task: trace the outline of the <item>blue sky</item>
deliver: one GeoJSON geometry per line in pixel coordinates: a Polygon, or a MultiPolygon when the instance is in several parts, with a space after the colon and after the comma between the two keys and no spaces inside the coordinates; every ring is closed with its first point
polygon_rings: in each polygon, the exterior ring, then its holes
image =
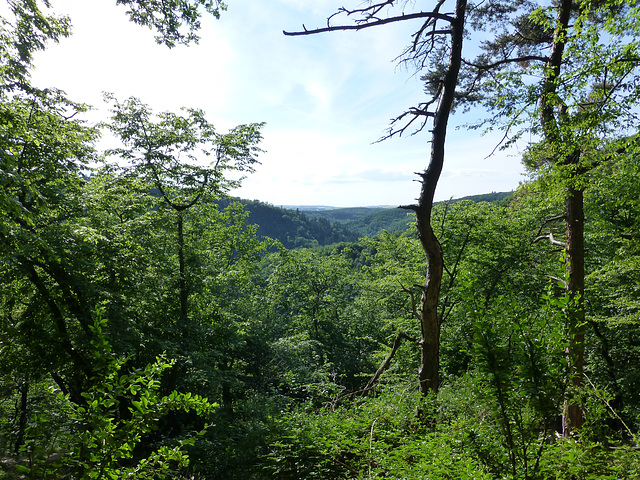
{"type": "MultiPolygon", "coordinates": [[[[61,87],[73,99],[95,105],[94,119],[105,118],[107,109],[102,100],[102,91],[112,92],[122,100],[134,94],[157,111],[176,110],[183,106],[201,108],[221,131],[242,123],[265,122],[262,163],[233,195],[280,205],[331,205],[335,206],[394,205],[413,203],[420,191],[414,172],[425,170],[429,156],[428,132],[371,144],[383,134],[391,118],[424,99],[419,77],[395,65],[394,60],[409,40],[415,24],[395,25],[355,32],[343,32],[304,37],[284,37],[282,31],[323,25],[341,3],[331,0],[227,0],[229,8],[219,20],[204,19],[200,45],[170,49],[155,44],[151,30],[128,23],[123,7],[115,7],[115,0],[53,0],[54,12],[70,14],[75,34],[37,56],[33,80],[36,85],[61,87]]],[[[514,189],[523,178],[518,151],[500,152],[487,160],[499,137],[481,136],[479,132],[454,128],[470,119],[454,116],[449,132],[445,166],[436,194],[436,200],[514,189]]]]}

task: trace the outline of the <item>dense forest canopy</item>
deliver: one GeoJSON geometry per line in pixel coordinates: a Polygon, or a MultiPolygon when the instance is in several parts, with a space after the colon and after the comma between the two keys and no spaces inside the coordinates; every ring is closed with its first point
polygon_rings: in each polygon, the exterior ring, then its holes
{"type": "MultiPolygon", "coordinates": [[[[536,479],[638,478],[640,474],[640,153],[637,148],[638,54],[638,8],[635,1],[433,1],[420,12],[412,2],[367,2],[355,9],[341,8],[325,27],[300,34],[382,27],[388,23],[418,19],[418,29],[401,61],[411,63],[423,78],[430,100],[403,113],[391,124],[390,137],[435,121],[434,143],[417,204],[373,213],[291,211],[225,196],[260,160],[263,123],[249,123],[221,132],[201,109],[157,113],[141,99],[107,97],[113,111],[96,126],[82,120],[87,108],[55,88],[39,89],[30,84],[33,53],[70,34],[70,19],[49,14],[49,1],[9,0],[0,28],[0,471],[6,478],[399,479],[487,478],[536,479]],[[532,139],[523,158],[531,177],[514,193],[435,203],[432,195],[444,155],[448,113],[480,106],[492,111],[488,128],[503,128],[506,143],[517,137],[532,139]],[[104,130],[116,136],[120,144],[103,153],[96,144],[104,130]],[[472,32],[484,32],[485,42],[472,48],[475,58],[465,56],[472,32]],[[436,294],[431,295],[434,261],[439,267],[436,294]]],[[[202,14],[224,17],[225,4],[208,0],[162,1],[116,0],[128,6],[131,21],[153,28],[158,41],[169,46],[196,41],[202,14]]]]}

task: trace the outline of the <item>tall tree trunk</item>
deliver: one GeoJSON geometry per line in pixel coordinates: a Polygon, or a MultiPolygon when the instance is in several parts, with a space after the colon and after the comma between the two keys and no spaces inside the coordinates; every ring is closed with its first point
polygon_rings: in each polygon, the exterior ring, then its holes
{"type": "MultiPolygon", "coordinates": [[[[566,235],[565,246],[568,280],[567,289],[571,303],[568,314],[567,325],[567,348],[569,381],[571,386],[569,396],[575,396],[577,390],[583,384],[585,319],[584,302],[584,223],[583,190],[570,185],[565,196],[565,231],[566,235]]],[[[566,107],[557,97],[557,84],[564,58],[564,53],[574,0],[560,0],[557,4],[557,22],[543,86],[543,91],[540,101],[542,126],[546,142],[557,145],[573,143],[573,139],[563,124],[566,113],[566,107]]],[[[569,436],[573,430],[580,429],[583,423],[583,413],[580,404],[570,398],[565,404],[563,412],[563,436],[569,436]]],[[[577,146],[574,151],[562,158],[555,159],[558,165],[576,164],[578,168],[569,180],[573,181],[584,172],[579,166],[582,152],[577,146]]]]}
{"type": "Polygon", "coordinates": [[[183,216],[182,211],[178,211],[178,246],[179,268],[179,287],[180,309],[180,314],[181,324],[184,326],[188,318],[188,294],[186,282],[185,269],[184,239],[183,224],[183,216]]]}
{"type": "Polygon", "coordinates": [[[437,313],[438,309],[438,302],[443,272],[443,261],[441,247],[439,242],[434,234],[429,221],[418,227],[421,241],[427,257],[427,269],[420,307],[420,314],[422,339],[420,343],[421,349],[421,359],[419,373],[420,392],[426,396],[429,392],[437,392],[439,385],[439,359],[440,327],[437,313]]]}
{"type": "Polygon", "coordinates": [[[422,184],[418,205],[411,207],[415,210],[418,235],[427,260],[427,267],[420,307],[420,317],[422,337],[421,344],[421,359],[419,371],[419,391],[424,395],[437,391],[439,386],[439,362],[440,328],[438,316],[438,304],[443,272],[443,260],[441,246],[433,231],[431,220],[435,190],[443,167],[447,126],[454,99],[461,64],[465,16],[467,5],[467,0],[457,0],[456,5],[455,17],[451,25],[451,47],[448,67],[444,76],[441,95],[434,118],[434,125],[432,133],[430,162],[426,171],[421,174],[422,184]]]}
{"type": "MultiPolygon", "coordinates": [[[[569,395],[574,396],[583,384],[584,364],[585,313],[584,304],[584,289],[585,279],[584,256],[584,217],[583,190],[570,187],[565,197],[566,245],[568,282],[567,289],[569,294],[570,304],[567,322],[568,343],[567,352],[571,390],[569,395]]],[[[571,396],[565,406],[563,414],[563,435],[568,436],[575,430],[580,429],[583,424],[583,416],[582,407],[571,396]]]]}
{"type": "Polygon", "coordinates": [[[417,231],[423,249],[426,255],[427,267],[420,305],[421,341],[421,359],[419,371],[419,389],[424,396],[439,389],[439,358],[440,328],[438,314],[438,304],[444,267],[441,247],[433,231],[431,217],[435,190],[443,168],[447,124],[454,102],[461,64],[465,22],[467,10],[467,0],[456,0],[454,15],[439,12],[445,2],[435,2],[432,10],[381,19],[378,14],[384,7],[394,5],[394,1],[375,3],[361,9],[351,10],[341,8],[338,13],[361,15],[362,19],[354,25],[331,25],[331,16],[326,27],[295,32],[283,32],[287,35],[306,35],[339,30],[358,30],[379,25],[422,18],[425,23],[413,36],[412,47],[405,52],[410,57],[412,51],[419,66],[424,67],[430,62],[424,61],[432,54],[437,55],[438,62],[440,52],[449,54],[449,63],[440,78],[440,71],[434,73],[433,84],[436,91],[430,101],[406,112],[394,120],[392,124],[408,115],[413,117],[404,127],[397,130],[390,129],[387,139],[396,134],[401,135],[416,117],[422,116],[433,119],[430,160],[427,169],[420,174],[422,185],[417,204],[399,207],[415,211],[417,231]],[[435,113],[429,109],[437,101],[435,113]],[[449,24],[443,28],[438,25],[441,21],[449,24]]]}

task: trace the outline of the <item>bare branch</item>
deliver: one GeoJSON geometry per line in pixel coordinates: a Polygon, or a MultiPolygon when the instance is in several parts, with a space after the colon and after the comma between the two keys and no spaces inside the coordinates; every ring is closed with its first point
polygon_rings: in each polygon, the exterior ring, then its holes
{"type": "MultiPolygon", "coordinates": [[[[413,52],[417,51],[417,47],[421,37],[423,33],[430,24],[433,28],[429,35],[432,39],[435,37],[435,32],[436,22],[434,18],[429,21],[425,22],[420,30],[414,34],[415,38],[413,44],[413,52]]],[[[432,10],[433,13],[439,13],[440,9],[446,0],[440,0],[432,10]]],[[[447,33],[451,33],[449,30],[447,33]]],[[[440,33],[446,33],[442,32],[440,33]]]]}
{"type": "Polygon", "coordinates": [[[534,55],[528,55],[520,57],[508,58],[497,61],[491,64],[477,64],[463,60],[466,65],[473,67],[479,70],[484,71],[492,70],[498,67],[506,64],[517,63],[524,63],[532,61],[538,61],[544,63],[548,62],[548,58],[540,56],[534,55]]]}
{"type": "Polygon", "coordinates": [[[396,135],[402,136],[405,132],[418,118],[423,117],[424,119],[422,123],[411,135],[415,135],[424,129],[430,118],[435,118],[435,113],[428,110],[429,107],[437,101],[439,94],[436,94],[430,101],[421,103],[418,107],[412,107],[391,121],[391,126],[387,131],[388,133],[384,135],[373,143],[379,143],[396,135]],[[405,125],[397,129],[392,128],[395,124],[400,122],[409,115],[413,116],[405,125]]]}
{"type": "MultiPolygon", "coordinates": [[[[303,24],[303,30],[294,32],[282,31],[285,36],[299,36],[316,34],[334,31],[356,30],[356,31],[385,24],[422,18],[438,19],[445,21],[452,22],[453,18],[447,15],[431,12],[417,12],[419,13],[407,14],[381,19],[374,17],[374,21],[363,20],[362,23],[357,23],[353,25],[338,25],[308,30],[303,24]]],[[[342,10],[335,14],[342,13],[349,15],[353,13],[346,10],[342,10]]]]}
{"type": "Polygon", "coordinates": [[[561,214],[545,219],[543,223],[546,224],[556,221],[566,220],[565,219],[566,215],[564,213],[562,214],[561,214]]]}
{"type": "Polygon", "coordinates": [[[402,205],[398,207],[398,208],[412,211],[417,212],[419,208],[419,206],[415,204],[411,205],[402,205]]]}
{"type": "Polygon", "coordinates": [[[388,368],[398,349],[401,345],[403,340],[407,340],[413,343],[418,344],[418,340],[414,339],[403,332],[399,332],[393,342],[392,349],[390,353],[383,363],[378,369],[365,387],[361,392],[361,394],[363,397],[367,395],[369,391],[373,388],[384,371],[388,368]]]}
{"type": "Polygon", "coordinates": [[[368,20],[372,18],[377,18],[377,14],[385,7],[389,7],[393,6],[395,0],[387,0],[381,3],[373,4],[364,8],[349,10],[343,7],[340,8],[338,13],[345,13],[349,16],[355,14],[360,14],[365,17],[363,21],[368,20]]]}
{"type": "Polygon", "coordinates": [[[407,288],[400,282],[399,283],[403,291],[409,294],[411,302],[412,308],[412,312],[413,316],[419,320],[420,320],[420,316],[417,310],[417,304],[414,293],[411,289],[407,288]]]}
{"type": "Polygon", "coordinates": [[[583,375],[591,386],[596,396],[608,407],[611,412],[622,424],[630,435],[630,438],[633,438],[634,433],[614,409],[606,398],[601,394],[597,388],[586,374],[587,373],[583,373],[583,375]]]}
{"type": "MultiPolygon", "coordinates": [[[[446,321],[450,315],[456,305],[458,305],[458,301],[454,301],[447,307],[445,303],[443,306],[443,311],[440,316],[440,325],[443,325],[446,321]]],[[[448,297],[446,300],[448,301],[448,297]]]]}
{"type": "Polygon", "coordinates": [[[538,242],[544,239],[548,239],[551,245],[559,246],[565,248],[566,248],[566,243],[564,242],[559,241],[554,238],[553,233],[549,233],[549,234],[536,237],[531,243],[533,244],[538,242]]]}
{"type": "Polygon", "coordinates": [[[565,280],[555,276],[549,275],[545,275],[546,277],[550,279],[558,282],[563,285],[566,290],[568,287],[568,282],[565,280]]]}

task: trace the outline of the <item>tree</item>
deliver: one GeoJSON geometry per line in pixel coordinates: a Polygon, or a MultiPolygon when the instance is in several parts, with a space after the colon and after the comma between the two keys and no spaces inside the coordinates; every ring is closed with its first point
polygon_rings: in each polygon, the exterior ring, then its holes
{"type": "Polygon", "coordinates": [[[30,96],[16,95],[0,104],[1,183],[0,204],[3,214],[0,224],[0,250],[3,259],[2,274],[13,287],[11,295],[19,293],[23,298],[8,305],[7,315],[22,326],[18,329],[27,345],[36,340],[45,346],[38,362],[44,361],[46,371],[53,375],[62,390],[77,398],[86,380],[94,375],[86,349],[92,323],[93,294],[90,283],[82,281],[83,256],[89,255],[90,244],[84,243],[83,232],[70,228],[73,217],[83,210],[80,195],[84,181],[81,171],[94,154],[93,145],[97,131],[70,117],[86,107],[67,101],[57,92],[36,92],[30,96]]]}
{"type": "Polygon", "coordinates": [[[467,0],[456,0],[453,14],[439,13],[444,1],[437,1],[432,10],[410,14],[390,15],[381,19],[379,14],[396,4],[393,0],[382,2],[351,10],[342,8],[329,19],[328,27],[287,34],[292,35],[303,35],[342,30],[357,30],[386,24],[419,19],[422,23],[414,35],[411,46],[407,51],[406,61],[415,61],[421,68],[434,58],[438,72],[438,81],[434,83],[431,99],[418,107],[412,108],[395,119],[386,138],[401,134],[417,119],[424,119],[423,128],[429,119],[433,119],[430,160],[427,169],[420,175],[422,186],[417,205],[402,207],[415,211],[418,235],[427,258],[427,270],[419,309],[422,339],[420,343],[421,357],[419,372],[419,388],[424,395],[439,390],[439,366],[440,327],[438,321],[438,303],[443,271],[442,251],[431,224],[431,216],[435,191],[444,163],[446,131],[455,96],[461,62],[467,0]],[[353,25],[331,25],[331,21],[337,14],[358,17],[353,25]],[[437,61],[445,58],[447,66],[437,61]],[[409,120],[403,126],[402,123],[407,116],[409,120]]]}
{"type": "Polygon", "coordinates": [[[274,363],[290,381],[286,383],[280,379],[281,388],[291,389],[294,395],[310,395],[303,390],[319,389],[318,385],[334,383],[353,390],[359,386],[357,375],[361,373],[361,366],[369,360],[363,355],[367,348],[366,342],[360,340],[371,332],[361,330],[353,318],[356,314],[350,307],[358,293],[357,277],[351,270],[345,255],[337,252],[325,255],[306,250],[285,251],[273,256],[267,287],[269,293],[267,299],[270,346],[274,356],[274,363]]]}
{"type": "MultiPolygon", "coordinates": [[[[155,422],[172,410],[207,402],[188,393],[160,397],[156,392],[166,386],[147,374],[165,370],[171,362],[145,363],[155,356],[143,350],[145,346],[166,347],[175,339],[148,334],[163,318],[165,302],[154,276],[169,262],[166,248],[149,249],[151,241],[161,239],[166,215],[156,215],[158,204],[149,194],[151,185],[115,174],[117,167],[96,172],[94,143],[100,133],[79,119],[88,107],[71,101],[59,90],[33,88],[29,78],[34,52],[70,34],[70,19],[49,14],[49,0],[10,0],[0,19],[0,281],[0,360],[2,367],[3,414],[6,399],[18,394],[17,422],[3,421],[2,447],[37,455],[46,439],[62,457],[63,471],[52,472],[52,465],[33,464],[32,476],[69,476],[71,467],[78,467],[79,476],[167,475],[171,459],[183,463],[183,452],[165,447],[135,467],[127,468],[142,437],[156,429],[155,422]],[[115,352],[101,352],[94,321],[102,307],[109,315],[108,333],[112,335],[115,352]],[[30,414],[44,409],[62,423],[47,423],[47,415],[36,418],[28,429],[30,414]],[[110,369],[101,369],[101,360],[112,356],[119,359],[109,363],[110,369]],[[78,435],[66,434],[72,426],[79,427],[78,435]],[[58,403],[51,393],[60,392],[58,403]],[[137,411],[127,408],[141,403],[137,411]],[[58,452],[68,446],[70,452],[58,452]]],[[[131,20],[158,30],[157,42],[170,46],[195,41],[202,9],[217,17],[225,5],[215,0],[146,1],[122,0],[116,3],[129,5],[131,20]]],[[[221,170],[235,169],[249,171],[257,153],[261,123],[214,135],[219,169],[210,177],[223,190],[233,183],[220,180],[221,170]]],[[[165,185],[164,197],[174,210],[185,206],[177,193],[196,193],[196,204],[207,186],[198,184],[198,172],[174,165],[174,181],[183,185],[165,185]]],[[[207,128],[202,112],[192,111],[183,123],[207,128]]],[[[181,276],[182,305],[187,303],[185,275],[181,276]]]]}
{"type": "MultiPolygon", "coordinates": [[[[3,88],[25,87],[34,51],[45,49],[46,42],[50,40],[57,41],[70,35],[70,18],[63,16],[57,16],[49,13],[51,0],[8,0],[8,8],[13,20],[3,16],[0,22],[1,39],[3,51],[0,70],[3,88]]],[[[217,19],[227,6],[220,0],[116,0],[116,4],[128,7],[127,16],[135,23],[156,31],[156,41],[170,48],[178,44],[198,43],[199,38],[197,33],[201,26],[200,20],[203,11],[217,19]]]]}
{"type": "MultiPolygon", "coordinates": [[[[586,242],[593,254],[586,257],[587,263],[585,285],[586,306],[588,310],[587,322],[595,338],[588,343],[585,352],[585,362],[589,367],[590,380],[611,392],[610,404],[625,422],[630,422],[635,418],[638,380],[640,373],[634,359],[638,357],[638,326],[640,322],[640,305],[637,287],[640,283],[640,239],[639,234],[640,163],[637,153],[618,156],[611,161],[596,167],[590,187],[585,193],[585,214],[590,221],[585,225],[586,242]]],[[[610,424],[618,429],[623,427],[618,419],[610,424]]]]}
{"type": "Polygon", "coordinates": [[[107,155],[116,155],[131,162],[137,174],[148,177],[168,206],[177,213],[177,240],[179,263],[179,285],[180,317],[184,324],[188,319],[188,289],[186,281],[184,245],[184,212],[196,205],[206,195],[222,195],[242,181],[225,178],[224,173],[229,171],[252,172],[257,161],[257,156],[261,151],[257,145],[262,138],[260,131],[264,123],[237,126],[225,134],[219,134],[206,119],[202,110],[185,109],[186,117],[163,111],[155,117],[149,107],[136,98],[131,98],[122,103],[109,96],[115,103],[111,122],[106,127],[121,139],[125,147],[108,150],[107,155]],[[209,166],[200,166],[197,162],[213,156],[209,166]]]}
{"type": "Polygon", "coordinates": [[[36,413],[30,429],[31,438],[21,449],[23,458],[16,469],[33,477],[52,479],[64,477],[79,478],[124,478],[134,476],[140,478],[157,478],[176,477],[190,464],[186,447],[195,444],[195,436],[205,434],[206,427],[186,438],[174,442],[173,447],[165,444],[153,451],[141,455],[137,452],[157,426],[161,418],[175,411],[192,412],[206,419],[218,406],[197,395],[174,392],[163,397],[159,394],[163,373],[175,363],[161,356],[143,368],[126,374],[121,371],[127,359],[115,357],[108,342],[101,331],[107,322],[98,313],[94,327],[96,338],[94,345],[99,360],[98,374],[103,378],[82,394],[84,401],[80,404],[69,400],[68,396],[58,393],[56,399],[58,408],[36,413]],[[46,427],[51,418],[61,413],[65,416],[66,425],[51,439],[46,427]],[[49,459],[54,451],[61,457],[52,463],[49,459]]]}
{"type": "Polygon", "coordinates": [[[566,287],[571,299],[567,323],[569,373],[573,386],[564,414],[564,432],[568,435],[583,424],[582,410],[576,397],[583,383],[585,327],[584,281],[585,277],[584,214],[583,198],[589,173],[594,166],[620,152],[634,148],[635,136],[623,146],[608,146],[612,139],[624,132],[635,131],[636,116],[633,110],[639,99],[637,76],[639,33],[637,19],[640,12],[635,2],[587,2],[563,0],[544,7],[529,2],[503,25],[503,31],[495,40],[484,44],[484,53],[472,62],[467,84],[482,84],[485,92],[482,101],[507,121],[504,140],[508,145],[528,130],[543,140],[531,146],[526,158],[529,166],[538,170],[538,176],[547,173],[564,188],[565,212],[557,218],[565,222],[564,248],[566,260],[566,287]]]}
{"type": "MultiPolygon", "coordinates": [[[[0,17],[0,99],[8,92],[16,90],[32,90],[28,83],[29,72],[34,53],[39,50],[44,50],[47,40],[59,41],[59,39],[70,35],[70,23],[68,18],[43,14],[37,1],[17,0],[9,0],[8,4],[10,15],[0,17]]],[[[48,6],[48,2],[44,2],[44,6],[48,6]]]]}

